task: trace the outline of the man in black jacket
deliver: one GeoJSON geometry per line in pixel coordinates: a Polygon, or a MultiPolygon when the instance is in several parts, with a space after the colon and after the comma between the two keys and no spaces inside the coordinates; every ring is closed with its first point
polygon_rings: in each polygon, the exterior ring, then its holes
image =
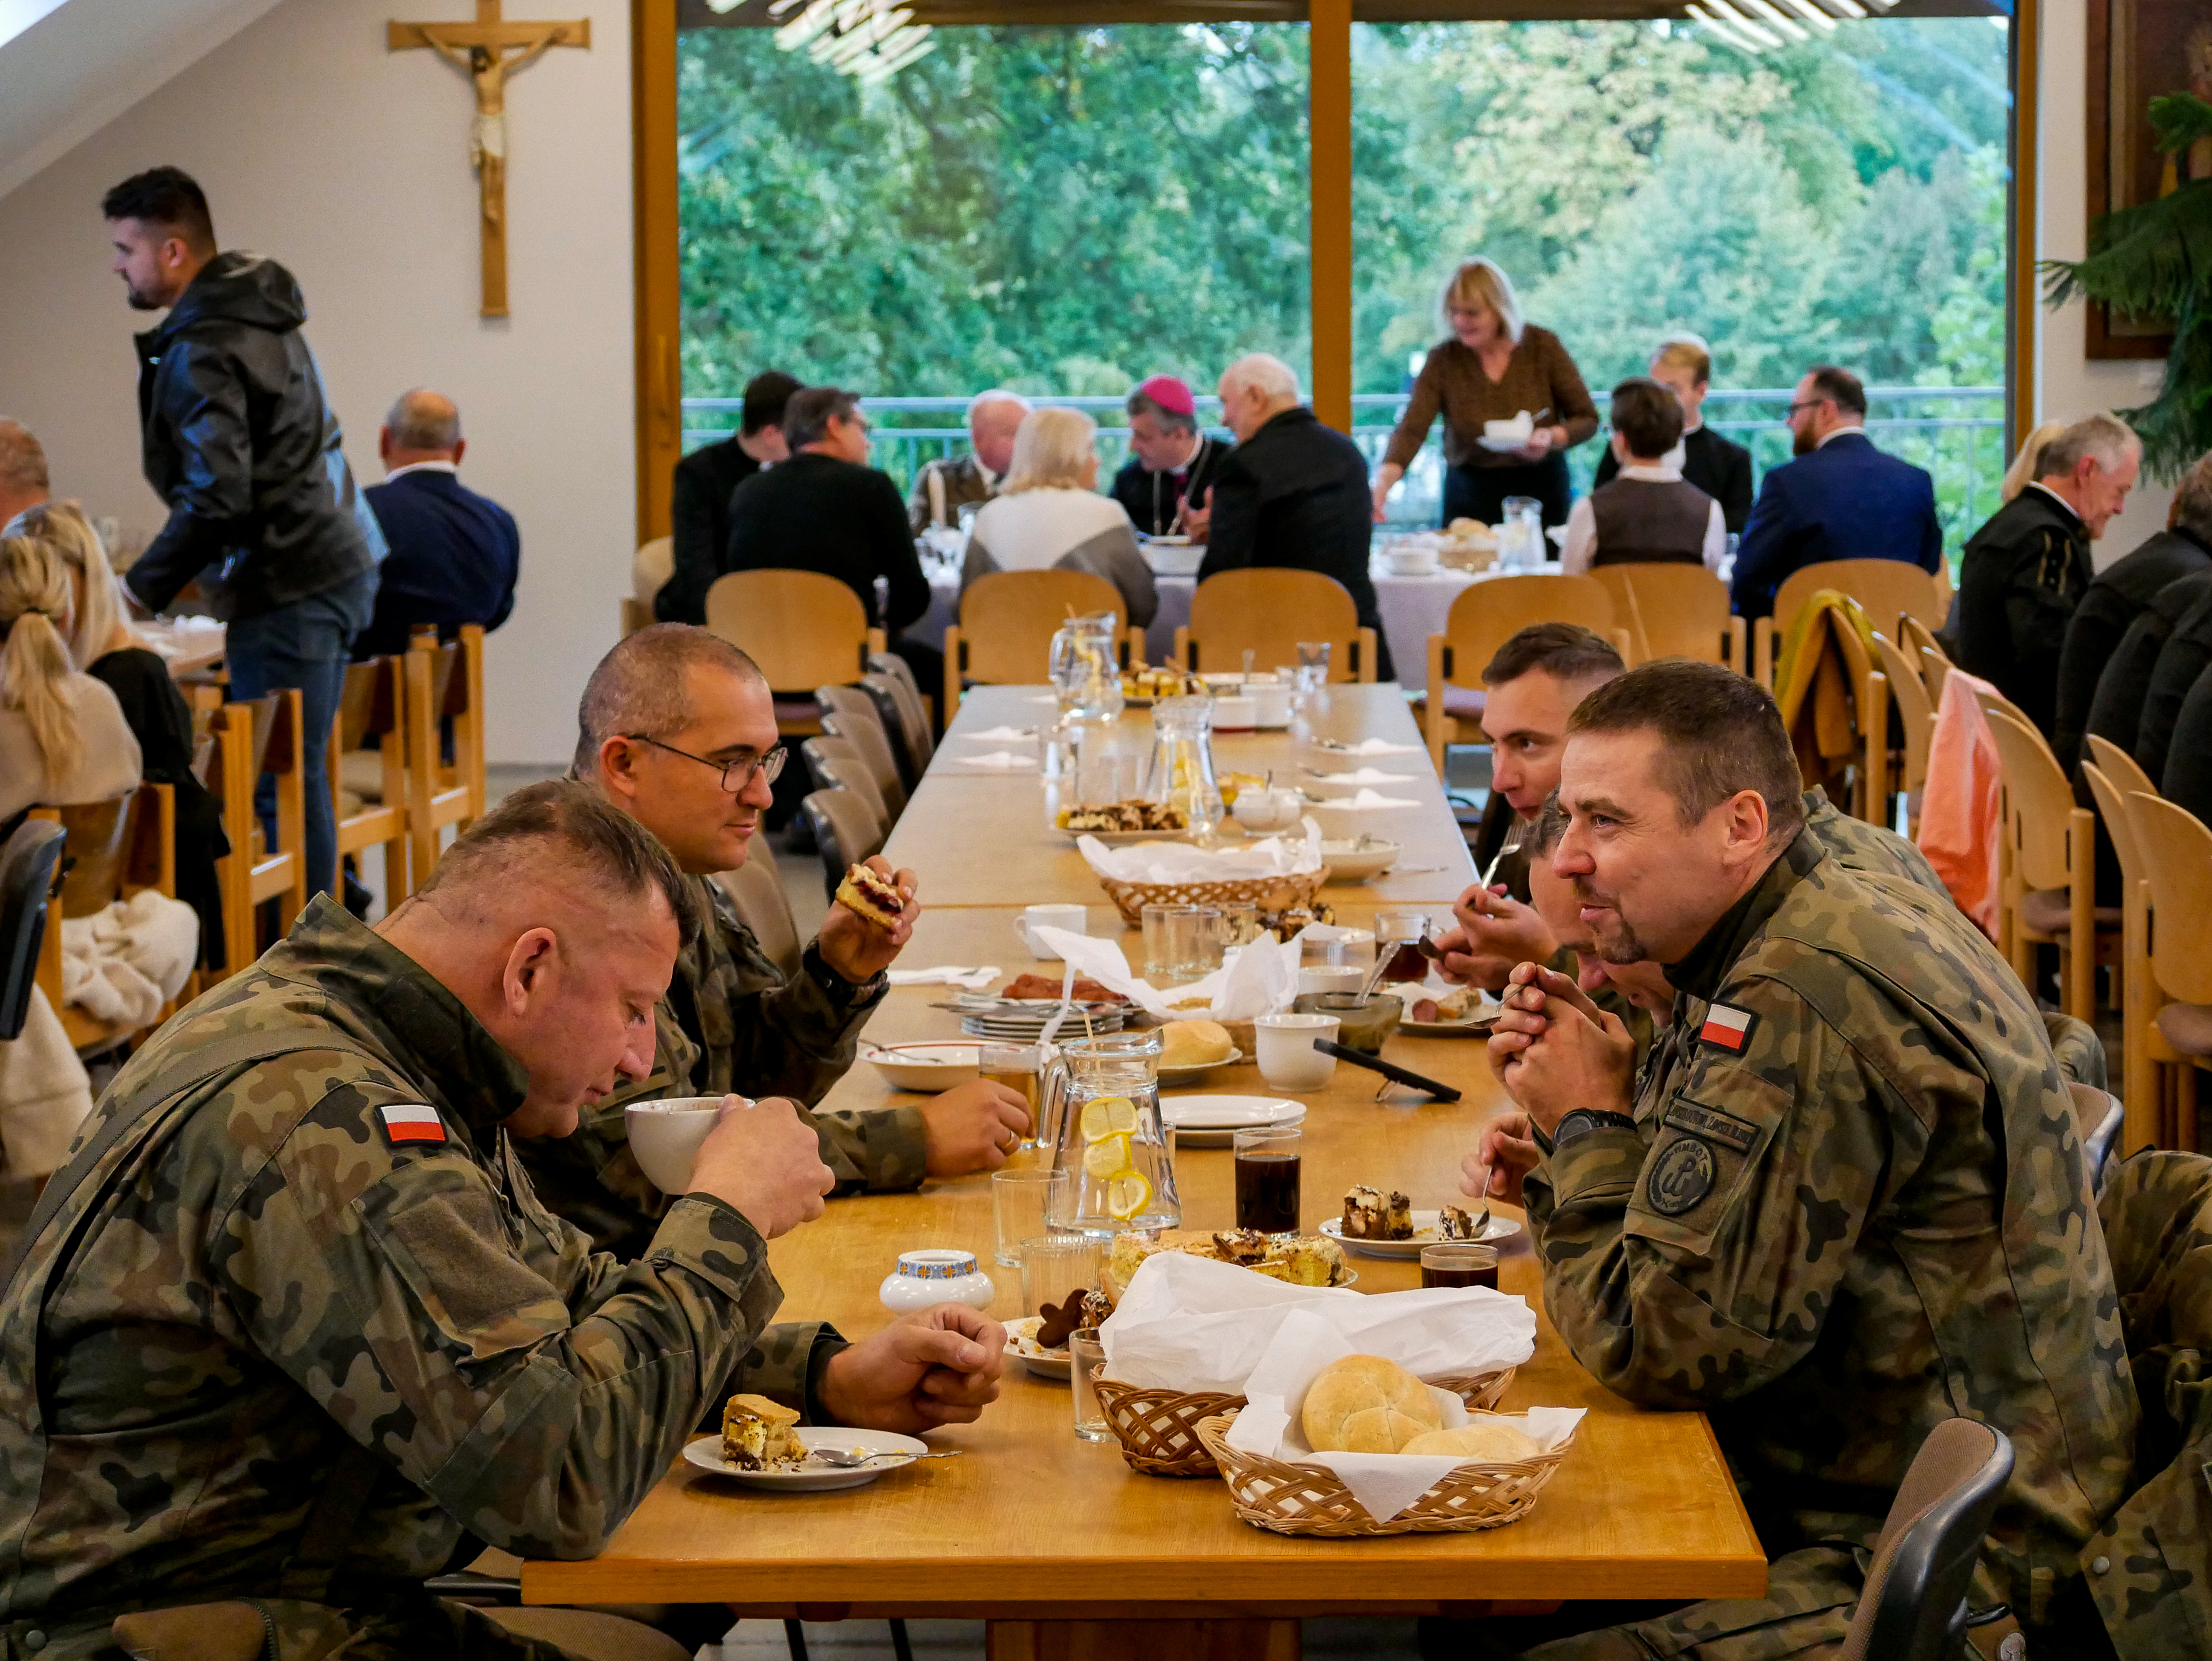
{"type": "MultiPolygon", "coordinates": [[[[1720,503],[1727,534],[1741,535],[1753,502],[1753,463],[1748,448],[1729,441],[1703,423],[1701,411],[1709,389],[1711,358],[1703,338],[1686,333],[1666,338],[1650,361],[1650,376],[1670,389],[1682,410],[1684,426],[1678,445],[1680,459],[1668,459],[1683,479],[1720,503]]],[[[1592,491],[1617,478],[1622,465],[1609,447],[1599,459],[1592,491]]]]}
{"type": "Polygon", "coordinates": [[[2171,507],[2168,526],[2093,579],[2067,630],[2059,666],[2053,749],[2063,767],[2074,767],[2102,674],[2131,626],[2169,583],[2212,565],[2212,452],[2185,472],[2171,507]]]}
{"type": "Polygon", "coordinates": [[[1223,373],[1218,390],[1237,446],[1224,461],[1211,496],[1207,552],[1198,574],[1200,582],[1219,572],[1254,566],[1306,569],[1332,577],[1352,596],[1359,624],[1376,630],[1379,679],[1395,678],[1388,646],[1382,636],[1368,563],[1373,517],[1366,460],[1351,438],[1325,425],[1301,402],[1296,375],[1279,358],[1254,353],[1235,362],[1223,373]]]}
{"type": "Polygon", "coordinates": [[[372,621],[353,643],[356,660],[405,652],[415,627],[434,625],[441,640],[451,641],[464,624],[477,624],[489,631],[503,624],[512,611],[519,575],[520,537],[514,519],[501,505],[460,484],[457,472],[467,445],[454,402],[425,387],[404,392],[393,405],[380,433],[379,447],[386,478],[364,492],[391,547],[382,565],[372,621]]]}
{"type": "Polygon", "coordinates": [[[2123,507],[2140,471],[2141,443],[2126,426],[2111,415],[2097,414],[2074,423],[2043,449],[2035,478],[1978,530],[1965,546],[1954,620],[1959,666],[1992,683],[2049,738],[2054,733],[2061,654],[2069,624],[2094,575],[2089,547],[2123,507]]]}
{"type": "Polygon", "coordinates": [[[802,384],[784,372],[770,370],[753,377],[744,388],[739,430],[735,436],[700,448],[682,459],[674,469],[672,503],[672,576],[654,601],[657,618],[697,621],[706,590],[721,572],[720,562],[729,538],[729,504],[737,487],[768,466],[783,462],[789,453],[781,428],[789,399],[802,384]]]}
{"type": "MultiPolygon", "coordinates": [[[[149,612],[164,610],[196,579],[210,609],[228,623],[225,656],[233,697],[243,700],[294,687],[303,696],[306,820],[304,852],[308,896],[331,888],[337,861],[325,748],[353,636],[368,623],[386,542],[343,459],[341,432],[301,328],[307,313],[298,284],[280,265],[251,252],[218,252],[204,194],[185,173],[160,167],[125,180],[101,204],[131,307],[170,313],[159,326],[137,336],[143,473],[169,507],[169,519],[124,579],[127,593],[149,612]]],[[[276,845],[273,780],[264,779],[256,803],[272,846],[276,845]]]]}
{"type": "MultiPolygon", "coordinates": [[[[922,616],[932,600],[897,490],[887,475],[868,465],[870,423],[860,411],[858,395],[833,386],[816,386],[792,395],[783,423],[790,459],[744,481],[731,498],[731,534],[717,575],[769,568],[811,570],[837,578],[859,596],[871,626],[881,625],[924,687],[942,684],[943,654],[926,645],[898,639],[899,631],[922,616]],[[878,576],[887,583],[886,602],[879,609],[876,589],[878,576]]],[[[703,594],[700,616],[679,620],[704,623],[703,594]]]]}

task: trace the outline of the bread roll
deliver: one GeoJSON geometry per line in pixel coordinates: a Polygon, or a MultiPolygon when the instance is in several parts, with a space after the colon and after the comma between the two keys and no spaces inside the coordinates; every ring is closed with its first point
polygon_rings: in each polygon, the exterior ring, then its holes
{"type": "Polygon", "coordinates": [[[1426,1385],[1395,1363],[1380,1357],[1356,1355],[1341,1359],[1323,1370],[1309,1388],[1302,1411],[1302,1425],[1310,1445],[1317,1451],[1397,1452],[1418,1435],[1441,1428],[1441,1409],[1426,1385]]]}
{"type": "Polygon", "coordinates": [[[1478,1419],[1462,1427],[1431,1431],[1413,1439],[1399,1451],[1413,1454],[1457,1456],[1467,1461],[1487,1463],[1516,1463],[1532,1458],[1542,1451],[1539,1444],[1519,1427],[1493,1420],[1478,1419]]]}
{"type": "Polygon", "coordinates": [[[1163,1046],[1158,1065],[1164,1068],[1183,1068],[1224,1062],[1232,1054],[1235,1047],[1225,1027],[1210,1019],[1169,1022],[1160,1030],[1163,1046]]]}

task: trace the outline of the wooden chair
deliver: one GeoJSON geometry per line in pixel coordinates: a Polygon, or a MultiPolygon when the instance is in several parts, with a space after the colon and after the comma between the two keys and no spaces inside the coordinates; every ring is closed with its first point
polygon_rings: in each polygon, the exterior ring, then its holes
{"type": "Polygon", "coordinates": [[[933,697],[924,693],[910,666],[894,652],[871,652],[866,660],[868,673],[860,678],[862,686],[872,685],[872,678],[879,677],[891,684],[908,721],[918,721],[919,764],[925,769],[933,751],[937,729],[933,697]]]}
{"type": "Polygon", "coordinates": [[[2000,759],[2002,844],[1999,945],[2027,986],[2035,986],[2033,945],[2049,943],[2060,947],[2062,1004],[2068,1014],[2094,1023],[2095,967],[2100,960],[2115,963],[2121,917],[2119,908],[2094,908],[2094,817],[2076,805],[2064,774],[2036,730],[2009,708],[1984,706],[1984,715],[2000,759]]]}
{"type": "Polygon", "coordinates": [[[2123,801],[2129,794],[2138,792],[2155,797],[2161,794],[2156,784],[2136,762],[2132,754],[2100,734],[2086,734],[2091,757],[2117,788],[2123,801]]]}
{"type": "Polygon", "coordinates": [[[1189,624],[1176,630],[1173,648],[1176,663],[1187,671],[1231,672],[1241,668],[1243,652],[1252,650],[1255,671],[1296,664],[1298,642],[1331,642],[1331,681],[1372,683],[1377,678],[1376,631],[1358,625],[1354,600],[1342,584],[1318,573],[1283,568],[1245,568],[1217,574],[1198,584],[1194,592],[1189,624]]]}
{"type": "Polygon", "coordinates": [[[858,690],[873,703],[903,785],[910,796],[918,783],[925,767],[927,717],[917,704],[910,710],[901,699],[901,689],[888,677],[872,672],[863,677],[858,690]]]}
{"type": "Polygon", "coordinates": [[[1884,559],[1852,559],[1817,563],[1793,573],[1778,588],[1771,618],[1759,619],[1753,629],[1754,672],[1762,683],[1772,687],[1777,653],[1799,610],[1814,593],[1824,589],[1838,589],[1856,599],[1869,614],[1876,630],[1893,639],[1899,638],[1899,619],[1911,615],[1931,630],[1943,626],[1944,611],[1933,576],[1906,562],[1884,559]]]}
{"type": "Polygon", "coordinates": [[[1600,565],[1590,573],[1608,592],[1615,616],[1627,630],[1632,645],[1628,661],[1635,665],[1663,658],[1683,658],[1722,664],[1748,672],[1745,620],[1731,614],[1728,587],[1700,565],[1637,563],[1600,565]]]}
{"type": "Polygon", "coordinates": [[[343,895],[343,858],[382,847],[386,908],[395,907],[408,894],[404,701],[404,663],[400,657],[388,656],[348,665],[328,749],[338,866],[330,877],[330,892],[343,895]],[[375,768],[374,793],[356,789],[362,769],[348,763],[356,755],[375,768]],[[350,794],[360,798],[351,812],[347,811],[344,798],[350,794]]]}
{"type": "Polygon", "coordinates": [[[892,824],[903,811],[908,798],[886,735],[872,701],[858,689],[845,687],[823,687],[816,692],[825,735],[843,739],[854,747],[866,767],[892,824]]]}
{"type": "Polygon", "coordinates": [[[2120,1096],[2128,1110],[2122,1155],[2156,1144],[2160,1134],[2158,1063],[2152,1052],[2160,1043],[2151,1020],[2157,1001],[2148,963],[2150,892],[2148,869],[2136,839],[2129,805],[2132,788],[2097,764],[2085,761],[2081,766],[2120,867],[2123,904],[2119,966],[2123,1041],[2120,1096]]]}
{"type": "Polygon", "coordinates": [[[1127,611],[1118,589],[1103,576],[1080,570],[1047,569],[990,572],[970,583],[959,597],[959,622],[945,629],[943,708],[948,720],[956,712],[965,684],[1035,684],[1048,683],[1050,644],[1054,634],[1070,617],[1113,612],[1123,667],[1143,651],[1142,630],[1123,630],[1127,611]]]}
{"type": "Polygon", "coordinates": [[[814,791],[803,799],[799,808],[808,821],[821,855],[826,894],[834,902],[836,887],[849,866],[880,852],[884,837],[872,821],[868,806],[849,790],[834,788],[814,791]]]}
{"type": "Polygon", "coordinates": [[[810,694],[818,684],[853,684],[866,672],[868,654],[885,650],[884,631],[869,625],[861,599],[845,583],[820,573],[790,569],[763,569],[730,573],[718,579],[708,590],[705,609],[708,628],[744,650],[762,671],[772,691],[784,701],[778,712],[779,731],[788,736],[814,733],[822,730],[810,694]]]}
{"type": "Polygon", "coordinates": [[[623,638],[656,622],[653,604],[659,592],[673,574],[672,537],[665,536],[648,540],[638,547],[633,560],[633,592],[623,598],[620,606],[621,633],[623,638]]]}
{"type": "Polygon", "coordinates": [[[765,952],[790,979],[800,971],[803,947],[769,837],[754,837],[744,864],[735,870],[716,873],[711,879],[722,890],[765,952]]]}
{"type": "Polygon", "coordinates": [[[1902,649],[1918,661],[1931,653],[1947,666],[1951,662],[1948,652],[1931,627],[1918,617],[1908,612],[1900,614],[1896,637],[1902,649]]]}
{"type": "Polygon", "coordinates": [[[232,852],[216,862],[225,923],[227,961],[232,974],[249,966],[259,955],[257,909],[271,899],[277,901],[276,928],[281,937],[307,904],[307,881],[304,850],[303,720],[299,691],[290,688],[247,703],[227,703],[213,715],[204,784],[218,799],[232,852]],[[265,773],[275,779],[276,848],[268,848],[255,808],[256,785],[265,773]]]}
{"type": "Polygon", "coordinates": [[[455,641],[441,644],[428,630],[416,634],[404,663],[403,723],[410,891],[427,880],[437,861],[441,831],[449,825],[462,830],[484,813],[488,794],[483,729],[483,630],[474,624],[463,626],[455,641]],[[450,727],[455,762],[450,768],[444,762],[445,734],[450,727]]]}
{"type": "Polygon", "coordinates": [[[1819,632],[1808,634],[1803,649],[1813,652],[1811,680],[1800,688],[1794,664],[1791,677],[1778,677],[1774,688],[1808,786],[1822,785],[1839,808],[1869,823],[1888,823],[1891,783],[1887,675],[1856,629],[1832,614],[1819,632]],[[1825,677],[1840,672],[1841,689],[1825,677]]]}
{"type": "Polygon", "coordinates": [[[2161,1106],[2162,1126],[2158,1145],[2196,1150],[2199,1145],[2197,1110],[2197,1068],[2212,1065],[2212,831],[2185,810],[2154,795],[2132,792],[2127,798],[2129,818],[2150,887],[2148,957],[2154,1001],[2164,1000],[2153,1013],[2151,1056],[2170,1074],[2173,1088],[2161,1106]]]}
{"type": "Polygon", "coordinates": [[[27,819],[0,843],[0,1042],[19,1038],[27,1022],[31,990],[37,983],[45,934],[48,933],[58,870],[67,837],[59,824],[27,819]]]}
{"type": "MultiPolygon", "coordinates": [[[[1886,692],[1896,713],[1903,747],[1890,747],[1887,781],[1888,791],[1905,798],[1907,836],[1917,837],[1920,797],[1926,782],[1936,709],[1917,667],[1902,649],[1877,632],[1875,638],[1886,692]]],[[[1877,822],[1893,828],[1894,819],[1885,800],[1877,822]]]]}
{"type": "Polygon", "coordinates": [[[1491,578],[1470,585],[1452,601],[1444,633],[1429,636],[1425,721],[1431,760],[1441,776],[1447,745],[1464,741],[1455,718],[1444,706],[1449,687],[1480,690],[1481,672],[1505,641],[1523,628],[1543,621],[1579,624],[1613,641],[1626,660],[1633,648],[1628,630],[1619,627],[1612,599],[1604,584],[1594,577],[1526,574],[1491,578]]]}
{"type": "Polygon", "coordinates": [[[35,978],[79,1055],[100,1054],[161,1024],[177,1007],[173,999],[165,1003],[152,1022],[143,1028],[106,1024],[64,1000],[62,920],[87,917],[149,888],[174,898],[174,790],[167,784],[146,784],[118,797],[94,802],[32,809],[27,818],[58,823],[64,832],[64,851],[58,916],[50,910],[35,978]]]}
{"type": "Polygon", "coordinates": [[[875,786],[872,774],[857,750],[846,740],[824,734],[804,740],[801,747],[811,776],[824,787],[846,790],[862,804],[873,821],[876,843],[879,844],[887,838],[893,822],[887,806],[875,786]]]}

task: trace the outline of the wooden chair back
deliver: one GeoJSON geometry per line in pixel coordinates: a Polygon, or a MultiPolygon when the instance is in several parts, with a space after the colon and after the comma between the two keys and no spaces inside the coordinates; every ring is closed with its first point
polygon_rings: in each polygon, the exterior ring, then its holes
{"type": "Polygon", "coordinates": [[[706,599],[707,628],[741,648],[757,664],[774,693],[802,694],[822,684],[850,684],[866,672],[868,652],[884,650],[884,631],[868,626],[866,609],[853,590],[836,579],[813,571],[763,569],[730,573],[714,581],[706,599]]]}
{"type": "MultiPolygon", "coordinates": [[[[1936,709],[1917,666],[1904,651],[1879,632],[1875,637],[1880,665],[1887,682],[1887,693],[1897,710],[1904,748],[1893,752],[1894,764],[1889,771],[1889,788],[1906,794],[1909,802],[1917,799],[1926,782],[1936,709]]],[[[1917,834],[1917,810],[1908,806],[1909,823],[1917,834]]]]}
{"type": "Polygon", "coordinates": [[[151,1028],[174,1011],[174,1000],[167,1002],[147,1029],[109,1025],[64,1000],[62,919],[88,917],[148,888],[175,897],[175,813],[173,786],[145,783],[122,795],[94,802],[33,808],[27,818],[59,824],[64,835],[58,914],[52,912],[40,949],[36,978],[73,1046],[80,1054],[102,1051],[151,1028]]]}
{"type": "Polygon", "coordinates": [[[1905,561],[1875,558],[1820,562],[1793,572],[1778,589],[1772,617],[1777,637],[1786,637],[1800,608],[1816,593],[1829,588],[1850,595],[1867,611],[1878,632],[1898,639],[1901,618],[1911,615],[1929,630],[1941,628],[1946,618],[1934,576],[1905,561]]]}
{"type": "Polygon", "coordinates": [[[257,908],[270,899],[277,899],[276,933],[286,933],[307,901],[304,836],[305,777],[301,758],[303,728],[300,692],[292,688],[246,703],[226,703],[211,716],[204,784],[218,799],[232,852],[216,862],[225,923],[227,961],[233,973],[250,964],[260,953],[257,908]],[[264,773],[274,780],[276,846],[269,846],[254,806],[257,784],[264,773]]]}
{"type": "Polygon", "coordinates": [[[2124,797],[2136,792],[2154,796],[2161,794],[2157,785],[2135,759],[2131,753],[2100,734],[2087,734],[2086,738],[2091,757],[2124,797]]]}
{"type": "Polygon", "coordinates": [[[908,722],[914,726],[921,746],[916,753],[917,764],[925,770],[933,753],[938,728],[933,719],[931,697],[924,693],[910,666],[900,655],[886,651],[872,651],[867,659],[868,675],[862,677],[862,684],[869,684],[871,677],[880,677],[892,684],[908,722]]]}
{"type": "Polygon", "coordinates": [[[1591,576],[1523,574],[1488,578],[1468,586],[1452,601],[1444,633],[1429,636],[1425,721],[1432,763],[1442,774],[1445,747],[1459,737],[1457,721],[1444,709],[1448,687],[1480,689],[1482,671],[1506,640],[1532,624],[1557,621],[1579,624],[1614,642],[1625,659],[1631,655],[1633,645],[1627,630],[1619,626],[1611,595],[1604,583],[1591,576]]]}
{"type": "Polygon", "coordinates": [[[884,836],[873,821],[868,805],[850,791],[835,787],[814,791],[802,800],[801,809],[811,827],[822,861],[826,896],[834,902],[836,888],[850,865],[870,857],[881,850],[884,836]]]}
{"type": "Polygon", "coordinates": [[[843,739],[857,751],[884,801],[890,822],[896,824],[908,799],[886,735],[870,701],[854,688],[823,688],[822,691],[842,694],[835,704],[824,699],[822,721],[825,735],[843,739]]]}
{"type": "Polygon", "coordinates": [[[2130,817],[2150,889],[2149,963],[2158,988],[2170,998],[2191,1004],[2212,1004],[2212,830],[2182,807],[2154,795],[2134,792],[2128,798],[2130,817]]]}
{"type": "Polygon", "coordinates": [[[1681,563],[1636,563],[1598,565],[1591,573],[1610,595],[1614,616],[1627,630],[1631,640],[1630,663],[1638,664],[1664,658],[1683,658],[1725,665],[1747,673],[1745,620],[1731,614],[1729,587],[1703,566],[1681,563]]]}
{"type": "Polygon", "coordinates": [[[2150,1024],[2156,1007],[2148,962],[2150,891],[2147,869],[2136,838],[2127,787],[2094,762],[2084,761],[2081,769],[2112,845],[2121,873],[2122,931],[2120,965],[2123,1044],[2121,1097],[2129,1107],[2124,1154],[2158,1141],[2157,1083],[2150,1024]]]}
{"type": "Polygon", "coordinates": [[[2029,890],[2065,890],[2069,898],[2069,920],[2061,979],[2068,1014],[2093,1021],[2095,952],[2094,815],[2076,806],[2065,775],[2037,730],[2002,700],[1984,707],[1985,720],[1999,755],[2002,843],[2000,940],[2025,984],[2034,985],[2032,945],[2057,938],[2028,928],[2021,916],[2021,904],[2029,890]]]}
{"type": "Polygon", "coordinates": [[[343,859],[382,847],[386,905],[394,906],[408,894],[404,708],[405,663],[399,656],[385,656],[347,666],[328,751],[338,867],[329,874],[331,893],[342,894],[343,859]],[[375,751],[380,792],[375,801],[362,801],[350,813],[343,810],[344,758],[373,747],[375,751]]]}
{"type": "Polygon", "coordinates": [[[926,763],[926,733],[927,718],[917,705],[909,709],[902,697],[902,689],[887,677],[872,672],[863,677],[858,691],[868,697],[874,705],[899,770],[901,779],[910,794],[918,783],[926,763]]]}
{"type": "Polygon", "coordinates": [[[620,609],[621,633],[623,638],[655,622],[653,603],[659,590],[673,574],[673,538],[665,536],[650,539],[639,546],[633,560],[633,592],[622,599],[620,609]]]}
{"type": "Polygon", "coordinates": [[[1376,631],[1359,626],[1353,597],[1343,585],[1320,573],[1290,569],[1255,567],[1221,572],[1199,583],[1193,594],[1189,624],[1175,633],[1176,660],[1185,670],[1221,672],[1240,670],[1245,650],[1253,651],[1255,671],[1297,664],[1299,642],[1329,642],[1332,682],[1373,682],[1376,678],[1376,631]]]}
{"type": "Polygon", "coordinates": [[[876,788],[872,773],[856,749],[848,741],[827,734],[806,739],[801,746],[811,776],[826,787],[847,790],[865,806],[873,821],[878,845],[888,837],[892,823],[888,807],[876,788]]]}
{"type": "Polygon", "coordinates": [[[780,873],[764,837],[755,837],[744,865],[734,870],[718,873],[711,879],[724,891],[768,957],[791,979],[800,972],[803,946],[780,873]]]}
{"type": "Polygon", "coordinates": [[[410,889],[422,886],[435,867],[443,829],[464,829],[485,812],[487,794],[483,725],[483,630],[465,624],[454,641],[441,644],[431,631],[416,632],[404,660],[402,707],[410,889]],[[454,760],[450,767],[444,762],[445,736],[450,729],[454,760]]]}
{"type": "Polygon", "coordinates": [[[997,571],[976,578],[960,595],[958,623],[945,630],[944,708],[949,716],[957,708],[964,684],[1042,684],[1049,680],[1048,660],[1052,637],[1069,618],[1112,611],[1126,666],[1132,648],[1141,654],[1141,633],[1132,642],[1124,636],[1125,605],[1115,585],[1094,573],[1068,569],[997,571]]]}
{"type": "Polygon", "coordinates": [[[1948,653],[1935,632],[1935,628],[1915,614],[1906,612],[1899,614],[1895,637],[1902,648],[1917,662],[1930,653],[1948,665],[1950,661],[1948,653]]]}

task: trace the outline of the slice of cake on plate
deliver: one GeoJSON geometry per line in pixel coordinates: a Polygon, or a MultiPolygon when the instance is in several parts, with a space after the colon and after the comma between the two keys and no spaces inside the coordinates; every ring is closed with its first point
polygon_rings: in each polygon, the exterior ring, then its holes
{"type": "Polygon", "coordinates": [[[739,1394],[732,1396],[726,1407],[722,1427],[722,1455],[731,1464],[742,1470],[766,1470],[793,1468],[805,1462],[808,1451],[793,1431],[801,1415],[758,1395],[739,1394]]]}

